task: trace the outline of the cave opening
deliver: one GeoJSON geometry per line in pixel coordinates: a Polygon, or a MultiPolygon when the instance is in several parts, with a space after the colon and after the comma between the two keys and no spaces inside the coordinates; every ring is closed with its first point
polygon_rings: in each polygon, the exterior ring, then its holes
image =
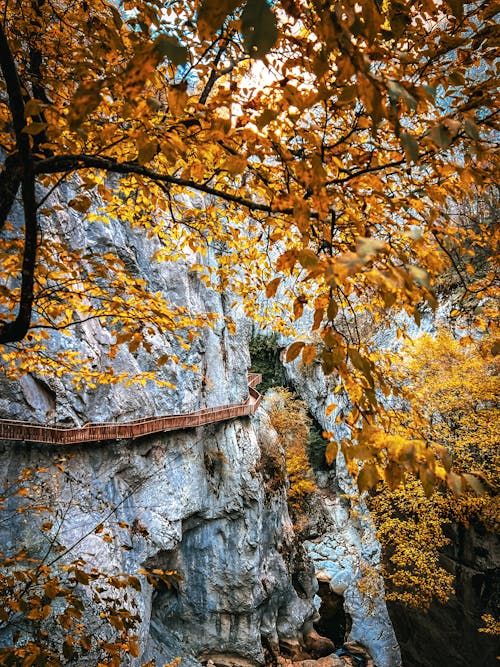
{"type": "Polygon", "coordinates": [[[343,645],[350,630],[352,623],[350,616],[344,611],[344,600],[343,596],[336,593],[331,590],[328,582],[318,581],[319,588],[317,594],[321,598],[321,603],[319,611],[320,618],[314,625],[315,630],[322,636],[326,637],[332,640],[337,648],[343,645]]]}

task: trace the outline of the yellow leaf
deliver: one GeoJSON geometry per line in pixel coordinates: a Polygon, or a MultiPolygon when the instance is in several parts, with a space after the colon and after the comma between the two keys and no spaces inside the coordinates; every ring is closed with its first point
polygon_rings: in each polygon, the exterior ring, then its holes
{"type": "Polygon", "coordinates": [[[241,32],[243,36],[243,42],[245,50],[253,57],[258,58],[264,58],[274,45],[278,37],[278,32],[277,21],[275,16],[266,0],[247,0],[241,18],[241,32]]]}
{"type": "Polygon", "coordinates": [[[44,586],[44,595],[51,600],[55,598],[58,594],[60,589],[58,584],[55,580],[51,580],[46,582],[44,586]]]}
{"type": "Polygon", "coordinates": [[[33,122],[25,126],[22,130],[23,133],[28,134],[33,136],[39,134],[44,131],[47,127],[47,123],[41,122],[33,122]]]}
{"type": "Polygon", "coordinates": [[[365,262],[369,260],[373,256],[385,248],[385,242],[381,240],[374,238],[370,237],[366,238],[360,236],[357,240],[356,245],[357,255],[365,262]]]}
{"type": "Polygon", "coordinates": [[[22,667],[31,667],[33,664],[38,658],[40,654],[40,648],[32,646],[31,649],[32,652],[27,655],[24,659],[22,663],[22,667]]]}
{"type": "Polygon", "coordinates": [[[426,496],[430,497],[434,491],[436,479],[436,476],[433,469],[427,465],[425,463],[419,467],[419,478],[423,488],[426,496]]]}
{"type": "Polygon", "coordinates": [[[293,268],[297,260],[299,252],[297,249],[291,249],[284,252],[278,259],[276,263],[276,267],[277,271],[280,271],[293,268]]]}
{"type": "Polygon", "coordinates": [[[338,305],[336,301],[332,299],[330,299],[328,304],[327,313],[328,320],[331,322],[334,320],[338,313],[338,305]]]}
{"type": "Polygon", "coordinates": [[[164,354],[159,357],[156,362],[158,366],[161,366],[168,362],[171,358],[172,357],[168,354],[164,354]]]}
{"type": "Polygon", "coordinates": [[[202,0],[198,15],[197,26],[199,34],[202,40],[211,40],[216,32],[220,29],[226,18],[230,14],[242,3],[242,0],[202,0]]]}
{"type": "Polygon", "coordinates": [[[46,105],[42,101],[38,99],[33,98],[28,101],[25,105],[24,110],[24,117],[26,118],[40,114],[40,113],[46,105]]]}
{"type": "Polygon", "coordinates": [[[391,490],[396,489],[402,481],[404,477],[404,473],[401,467],[394,461],[390,461],[386,467],[384,471],[384,477],[387,484],[391,490]]]}
{"type": "Polygon", "coordinates": [[[305,365],[311,364],[314,360],[316,356],[316,348],[314,344],[310,344],[304,346],[302,350],[302,360],[305,365]]]}
{"type": "Polygon", "coordinates": [[[92,202],[90,198],[86,195],[81,195],[72,199],[68,202],[68,206],[79,212],[84,213],[90,208],[92,202]]]}
{"type": "Polygon", "coordinates": [[[316,254],[316,253],[308,249],[304,249],[299,252],[298,256],[298,260],[301,265],[305,268],[311,268],[315,267],[318,263],[319,259],[316,254]]]}
{"type": "Polygon", "coordinates": [[[72,130],[76,130],[81,125],[85,118],[90,114],[99,106],[101,99],[101,94],[102,82],[95,80],[88,80],[82,82],[76,91],[70,106],[68,117],[69,125],[72,130]]]}
{"type": "Polygon", "coordinates": [[[306,231],[309,226],[311,215],[311,211],[309,207],[305,201],[301,199],[297,199],[294,204],[293,211],[293,216],[296,226],[302,231],[306,231]]]}
{"type": "Polygon", "coordinates": [[[366,463],[363,467],[358,474],[357,478],[357,482],[358,488],[360,493],[374,488],[380,479],[380,473],[376,465],[371,463],[366,463]]]}
{"type": "Polygon", "coordinates": [[[334,441],[330,441],[325,450],[325,458],[328,465],[331,466],[335,461],[337,456],[338,450],[338,444],[334,441]]]}
{"type": "Polygon", "coordinates": [[[127,645],[128,649],[128,651],[132,657],[138,657],[140,653],[138,643],[135,641],[129,640],[127,645]]]}
{"type": "Polygon", "coordinates": [[[294,319],[298,319],[302,316],[304,308],[304,300],[300,297],[299,297],[294,301],[293,306],[294,319]]]}
{"type": "Polygon", "coordinates": [[[463,488],[463,481],[461,476],[451,470],[447,475],[447,482],[448,486],[451,490],[455,496],[459,496],[462,492],[463,488]]]}
{"type": "Polygon", "coordinates": [[[84,585],[88,585],[90,580],[88,574],[84,571],[79,569],[75,569],[74,571],[74,575],[77,582],[84,585]]]}
{"type": "Polygon", "coordinates": [[[151,161],[155,157],[159,149],[158,142],[155,140],[143,144],[139,147],[138,154],[138,161],[140,165],[144,165],[151,161]]]}
{"type": "Polygon", "coordinates": [[[286,362],[290,362],[294,360],[300,353],[305,344],[305,343],[301,341],[297,341],[291,345],[288,349],[286,353],[286,362]]]}
{"type": "Polygon", "coordinates": [[[167,95],[169,108],[173,116],[176,118],[182,115],[185,106],[188,100],[187,87],[187,81],[170,87],[167,95]]]}
{"type": "Polygon", "coordinates": [[[281,277],[278,277],[274,279],[266,286],[266,298],[270,298],[274,297],[281,281],[281,277]]]}
{"type": "Polygon", "coordinates": [[[246,157],[239,155],[230,155],[225,161],[222,168],[228,171],[230,174],[235,175],[242,173],[245,169],[247,165],[247,161],[246,157]]]}
{"type": "Polygon", "coordinates": [[[189,52],[186,46],[181,45],[177,39],[173,36],[162,33],[156,37],[153,43],[152,48],[153,53],[157,55],[157,63],[159,63],[167,57],[173,64],[177,66],[186,64],[189,52]]]}
{"type": "Polygon", "coordinates": [[[483,484],[479,478],[475,475],[470,473],[464,473],[462,476],[470,487],[471,487],[476,494],[481,496],[485,494],[486,490],[483,484]]]}
{"type": "Polygon", "coordinates": [[[335,356],[331,352],[327,350],[323,350],[321,354],[322,358],[322,368],[325,375],[330,375],[335,371],[336,367],[335,356]]]}

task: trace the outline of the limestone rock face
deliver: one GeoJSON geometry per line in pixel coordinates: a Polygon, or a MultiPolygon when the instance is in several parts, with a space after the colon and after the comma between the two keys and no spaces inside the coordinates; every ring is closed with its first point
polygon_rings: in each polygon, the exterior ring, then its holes
{"type": "MultiPolygon", "coordinates": [[[[47,206],[55,209],[45,235],[75,251],[80,251],[99,257],[111,252],[123,261],[131,275],[144,281],[152,293],[161,293],[173,306],[184,307],[190,313],[215,319],[213,327],[205,327],[186,350],[170,332],[146,336],[152,352],[147,352],[141,347],[133,354],[124,346],[113,359],[108,358],[112,335],[94,319],[75,323],[71,337],[55,330],[47,342],[48,350],[77,352],[91,360],[92,369],[98,371],[110,367],[115,375],[126,373],[132,376],[141,372],[154,370],[158,379],[172,383],[177,389],[160,388],[152,382],[127,386],[122,383],[75,390],[67,376],[44,378],[28,374],[19,382],[3,382],[0,394],[0,417],[73,425],[80,425],[90,421],[123,421],[155,415],[183,413],[202,408],[243,401],[247,395],[247,371],[249,364],[247,340],[250,334],[248,322],[231,309],[229,297],[207,288],[192,269],[194,264],[209,264],[212,260],[210,254],[203,259],[187,248],[183,259],[173,262],[152,260],[153,254],[161,249],[160,241],[115,219],[86,223],[79,214],[63,204],[78,195],[78,182],[74,180],[62,186],[48,199],[47,206]],[[229,334],[225,316],[235,315],[240,327],[236,335],[229,334]],[[168,362],[160,367],[155,367],[155,359],[165,354],[176,355],[180,363],[168,362]],[[198,367],[198,372],[187,371],[183,365],[198,367]]],[[[14,211],[10,217],[14,225],[23,226],[21,211],[14,211]]],[[[100,203],[95,200],[92,210],[98,211],[100,203]]],[[[177,331],[184,337],[190,336],[188,331],[177,331]]]]}
{"type": "MultiPolygon", "coordinates": [[[[180,655],[187,658],[203,657],[232,656],[232,660],[260,664],[263,658],[261,635],[277,642],[282,637],[301,637],[302,627],[315,611],[311,602],[300,598],[292,586],[287,556],[293,535],[283,491],[267,498],[256,467],[259,457],[258,441],[249,419],[131,442],[106,443],[65,449],[64,473],[51,466],[62,454],[49,446],[2,442],[1,484],[18,476],[24,468],[48,467],[50,472],[37,475],[38,485],[58,520],[49,532],[42,532],[34,514],[13,514],[12,521],[0,527],[0,543],[3,552],[14,551],[25,545],[32,555],[40,558],[50,539],[70,550],[67,561],[81,556],[90,566],[110,574],[136,574],[141,568],[173,570],[181,577],[169,588],[153,589],[142,576],[141,591],[128,591],[141,618],[140,635],[141,657],[167,661],[180,655]],[[95,531],[101,523],[105,532],[95,531]]],[[[88,619],[100,611],[89,606],[88,619]]]]}
{"type": "MultiPolygon", "coordinates": [[[[175,571],[177,577],[155,589],[141,573],[141,590],[127,589],[123,603],[142,618],[138,629],[140,656],[129,662],[138,665],[155,657],[159,665],[181,655],[185,666],[198,665],[198,659],[213,659],[217,664],[254,665],[263,663],[262,641],[276,648],[282,639],[302,640],[302,629],[313,616],[314,579],[298,595],[292,584],[294,531],[287,510],[284,482],[268,494],[258,469],[260,451],[256,428],[251,419],[243,418],[209,426],[134,440],[61,447],[1,441],[0,488],[19,477],[24,469],[44,469],[29,479],[30,497],[12,496],[8,502],[9,521],[0,521],[0,553],[11,554],[25,546],[29,555],[50,562],[62,546],[69,550],[62,563],[82,558],[86,566],[113,575],[120,573],[136,575],[141,569],[175,571]],[[18,512],[18,506],[40,502],[51,507],[49,529],[40,529],[47,513],[18,512]]],[[[170,301],[196,313],[215,313],[220,317],[214,327],[203,330],[187,351],[171,336],[157,334],[150,342],[154,353],[175,353],[184,364],[198,366],[198,373],[183,371],[180,364],[153,369],[153,356],[140,349],[132,355],[126,348],[113,359],[109,359],[110,334],[96,321],[78,323],[71,337],[55,335],[49,344],[58,350],[75,349],[92,359],[97,369],[109,364],[115,373],[157,370],[159,378],[176,384],[176,390],[160,388],[156,384],[103,386],[76,391],[65,377],[49,379],[32,374],[0,385],[0,417],[66,425],[81,425],[89,421],[123,421],[155,415],[185,413],[201,408],[245,401],[247,393],[249,327],[240,316],[236,334],[230,334],[223,317],[230,314],[227,297],[207,289],[189,267],[201,258],[187,255],[184,262],[154,264],[150,258],[160,244],[118,222],[84,224],[76,213],[66,209],[54,215],[50,234],[72,247],[100,254],[113,251],[154,291],[162,291],[170,301]]],[[[99,610],[87,591],[81,591],[85,604],[83,623],[96,639],[100,638],[99,610]]],[[[76,195],[75,183],[60,188],[61,200],[68,200],[76,195]]],[[[91,654],[77,664],[96,664],[91,654]]],[[[9,639],[9,632],[0,637],[0,645],[9,639]]]]}
{"type": "MultiPolygon", "coordinates": [[[[333,473],[317,473],[317,481],[320,491],[312,504],[315,508],[310,513],[310,538],[306,545],[308,552],[314,563],[319,580],[327,582],[332,592],[343,596],[345,611],[352,623],[347,640],[358,642],[367,648],[377,667],[398,667],[402,663],[397,641],[384,599],[383,579],[379,571],[381,551],[369,513],[364,502],[349,497],[358,492],[347,470],[343,456],[339,453],[333,473]]],[[[298,363],[286,364],[286,371],[290,381],[311,412],[326,431],[337,432],[340,438],[344,437],[335,421],[336,414],[325,417],[326,406],[331,402],[332,389],[331,379],[324,376],[320,365],[303,366],[298,363]]]]}

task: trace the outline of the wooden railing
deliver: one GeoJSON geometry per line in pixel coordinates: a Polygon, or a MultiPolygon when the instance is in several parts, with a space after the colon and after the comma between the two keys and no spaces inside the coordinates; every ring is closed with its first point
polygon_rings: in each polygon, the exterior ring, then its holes
{"type": "Polygon", "coordinates": [[[61,445],[110,440],[121,439],[130,439],[161,432],[187,429],[240,417],[254,415],[261,402],[261,397],[254,387],[261,382],[262,376],[251,372],[248,377],[249,395],[246,401],[242,403],[224,405],[216,407],[203,409],[190,413],[146,418],[120,423],[113,422],[89,423],[81,427],[58,427],[14,420],[0,420],[0,439],[48,443],[61,445]]]}

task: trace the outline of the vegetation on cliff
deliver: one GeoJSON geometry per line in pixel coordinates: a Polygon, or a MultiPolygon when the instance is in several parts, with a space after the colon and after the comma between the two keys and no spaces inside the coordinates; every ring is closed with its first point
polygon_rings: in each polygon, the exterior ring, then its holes
{"type": "Polygon", "coordinates": [[[307,455],[309,440],[310,429],[312,421],[308,416],[307,405],[289,390],[282,387],[276,387],[271,392],[266,401],[266,409],[269,415],[270,422],[278,436],[278,443],[285,453],[286,472],[289,483],[288,496],[289,508],[299,517],[306,498],[316,491],[317,487],[314,481],[313,471],[307,455]]]}
{"type": "MultiPolygon", "coordinates": [[[[114,334],[110,356],[122,346],[151,353],[151,336],[168,331],[181,345],[189,345],[199,328],[214,325],[214,313],[192,313],[150,289],[117,254],[74,248],[51,228],[54,210],[74,211],[96,225],[116,218],[158,242],[151,262],[188,261],[201,279],[242,299],[248,313],[282,330],[309,311],[322,347],[297,342],[288,353],[310,363],[317,356],[326,373],[337,373],[353,407],[347,418],[356,439],[358,421],[374,426],[379,405],[377,390],[391,392],[391,380],[351,318],[346,329],[339,326],[338,313],[370,312],[378,322],[386,310],[404,310],[418,321],[423,304],[436,305],[433,282],[451,260],[448,244],[459,232],[456,220],[442,213],[449,201],[463,199],[471,188],[486,189],[494,178],[497,114],[495,61],[496,11],[489,2],[354,2],[280,1],[270,6],[265,0],[227,1],[88,0],[82,4],[61,0],[4,0],[0,30],[0,143],[4,160],[0,181],[0,207],[2,286],[0,340],[4,365],[10,377],[33,371],[48,374],[74,373],[80,385],[124,381],[109,369],[97,370],[68,343],[64,351],[49,344],[55,331],[70,334],[79,323],[95,318],[114,334]],[[77,191],[69,202],[56,195],[69,179],[77,191]],[[262,309],[260,297],[264,290],[270,302],[262,309]],[[23,215],[14,215],[17,198],[23,215]]],[[[155,363],[178,362],[176,354],[161,353],[155,363]]],[[[485,228],[481,247],[492,243],[485,228]]],[[[149,371],[140,380],[155,379],[149,371]]]]}
{"type": "Polygon", "coordinates": [[[431,443],[440,454],[440,464],[430,468],[424,456],[429,456],[429,450],[423,450],[421,473],[406,473],[400,486],[389,474],[369,502],[387,558],[386,579],[389,585],[389,598],[413,605],[427,607],[433,598],[444,602],[452,592],[453,576],[443,568],[440,558],[441,548],[448,543],[446,528],[450,523],[480,523],[492,532],[499,532],[499,499],[498,476],[500,465],[498,445],[500,434],[498,359],[491,354],[492,343],[489,338],[458,340],[442,329],[436,336],[424,335],[405,347],[398,369],[401,378],[406,384],[410,398],[405,410],[394,411],[394,431],[405,433],[411,432],[431,443]],[[437,479],[429,478],[432,468],[437,479]]]}
{"type": "MultiPolygon", "coordinates": [[[[215,312],[192,312],[149,287],[116,252],[98,254],[92,246],[83,250],[54,228],[54,216],[84,216],[90,228],[115,220],[156,243],[150,262],[184,262],[208,286],[232,293],[250,316],[287,334],[302,317],[317,338],[296,341],[287,349],[287,361],[318,362],[326,374],[335,374],[347,407],[338,417],[351,431],[340,446],[362,491],[389,486],[373,503],[382,520],[400,526],[399,508],[409,499],[416,509],[401,523],[400,537],[425,527],[420,537],[440,543],[436,524],[451,510],[451,494],[463,493],[455,512],[488,514],[498,466],[491,453],[490,354],[498,354],[495,270],[498,230],[486,219],[467,224],[457,212],[462,202],[490,191],[496,177],[498,137],[497,7],[486,0],[466,3],[459,0],[384,1],[258,0],[84,0],[1,0],[0,5],[0,267],[0,354],[4,376],[10,379],[29,373],[72,376],[80,387],[134,380],[105,367],[100,371],[73,345],[72,333],[83,321],[96,320],[110,332],[109,359],[123,347],[152,354],[151,338],[166,331],[181,347],[189,347],[201,328],[216,324],[215,312]],[[438,349],[429,340],[404,370],[364,338],[357,319],[366,314],[376,326],[402,310],[418,324],[423,309],[437,307],[436,290],[448,268],[457,276],[464,296],[451,316],[459,316],[466,297],[479,304],[468,324],[493,335],[479,343],[440,338],[438,349]],[[392,396],[411,405],[403,420],[380,399],[392,396]],[[74,194],[68,202],[60,192],[68,182],[74,194]],[[430,520],[415,520],[432,503],[430,520]],[[61,332],[67,335],[68,345],[52,343],[61,332]],[[428,498],[441,483],[449,489],[428,498]]],[[[430,553],[431,571],[423,569],[423,556],[404,553],[417,579],[440,576],[430,553]]],[[[180,361],[174,353],[162,351],[155,360],[157,366],[180,361]]],[[[307,465],[301,451],[293,452],[289,473],[307,465]]],[[[11,611],[44,615],[43,593],[34,607],[11,611]]],[[[394,565],[401,566],[401,544],[392,543],[394,565]]],[[[21,656],[26,667],[40,659],[34,651],[21,656]]],[[[447,580],[440,578],[429,593],[447,589],[447,580]]],[[[306,475],[294,488],[306,493],[310,482],[306,475]]],[[[139,381],[156,380],[154,370],[140,373],[139,381]]],[[[338,446],[332,441],[326,456],[333,463],[338,446]]],[[[226,316],[229,332],[235,324],[226,316]]]]}

